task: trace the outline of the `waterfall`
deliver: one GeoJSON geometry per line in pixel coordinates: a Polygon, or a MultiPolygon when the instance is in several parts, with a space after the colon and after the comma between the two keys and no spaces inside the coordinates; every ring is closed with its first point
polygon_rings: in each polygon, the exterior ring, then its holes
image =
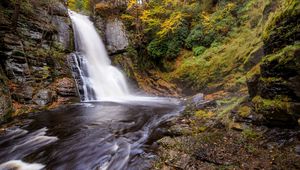
{"type": "Polygon", "coordinates": [[[116,67],[112,66],[104,45],[100,37],[97,32],[95,27],[88,17],[71,11],[69,14],[73,24],[75,39],[76,52],[73,56],[73,65],[75,65],[78,75],[80,79],[78,83],[80,87],[81,98],[83,101],[102,100],[106,98],[112,98],[117,97],[117,98],[129,96],[130,93],[127,84],[126,79],[122,73],[116,67]]]}

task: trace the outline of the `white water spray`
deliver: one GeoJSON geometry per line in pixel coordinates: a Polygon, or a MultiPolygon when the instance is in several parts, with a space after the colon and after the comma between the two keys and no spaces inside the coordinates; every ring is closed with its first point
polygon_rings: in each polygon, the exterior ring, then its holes
{"type": "Polygon", "coordinates": [[[128,87],[126,80],[124,76],[116,67],[112,66],[104,45],[95,28],[93,24],[88,17],[71,11],[70,16],[72,21],[75,34],[76,50],[82,55],[74,55],[75,64],[76,64],[78,68],[81,80],[82,92],[84,97],[83,101],[100,100],[105,98],[118,97],[118,98],[123,97],[129,96],[130,93],[128,87]]]}

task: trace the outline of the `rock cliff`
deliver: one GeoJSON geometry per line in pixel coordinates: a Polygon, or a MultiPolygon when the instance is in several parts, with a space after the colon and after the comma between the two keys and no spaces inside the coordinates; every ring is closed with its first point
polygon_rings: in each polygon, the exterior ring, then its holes
{"type": "Polygon", "coordinates": [[[125,23],[121,17],[125,12],[127,8],[127,1],[111,0],[107,1],[101,0],[96,0],[94,6],[94,14],[93,16],[94,22],[99,31],[99,33],[103,40],[106,46],[108,53],[111,57],[114,64],[121,68],[124,72],[131,80],[135,84],[144,91],[149,94],[163,96],[179,96],[180,90],[173,84],[166,81],[156,72],[139,67],[145,63],[140,63],[139,56],[144,54],[139,53],[138,49],[141,44],[137,44],[136,42],[132,42],[136,33],[130,31],[130,28],[126,27],[125,23]]]}
{"type": "Polygon", "coordinates": [[[299,37],[300,33],[299,31],[300,5],[299,1],[290,0],[292,1],[287,1],[284,5],[284,10],[278,11],[269,23],[263,34],[265,55],[258,71],[252,78],[248,80],[248,86],[250,97],[253,98],[252,101],[255,112],[263,115],[267,124],[273,126],[294,126],[298,124],[300,116],[300,52],[299,37]]]}
{"type": "Polygon", "coordinates": [[[77,99],[77,95],[75,83],[68,65],[67,60],[69,53],[73,51],[73,36],[70,19],[68,17],[68,11],[63,1],[20,1],[2,0],[0,3],[0,45],[0,73],[1,79],[0,83],[1,89],[0,118],[3,120],[9,117],[36,110],[49,107],[53,107],[61,103],[65,103],[77,99]]]}

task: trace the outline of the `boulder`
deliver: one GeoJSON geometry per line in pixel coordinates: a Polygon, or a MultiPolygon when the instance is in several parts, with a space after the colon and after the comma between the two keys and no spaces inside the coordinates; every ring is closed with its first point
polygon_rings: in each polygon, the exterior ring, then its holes
{"type": "Polygon", "coordinates": [[[10,56],[9,59],[6,60],[5,64],[5,68],[8,78],[12,80],[17,83],[22,83],[26,82],[26,81],[29,77],[30,76],[29,72],[29,67],[24,58],[17,57],[13,56],[10,56]]]}
{"type": "Polygon", "coordinates": [[[23,104],[30,104],[32,103],[33,95],[33,87],[32,87],[28,85],[22,85],[24,86],[20,86],[15,89],[12,93],[12,98],[16,101],[23,104]]]}
{"type": "Polygon", "coordinates": [[[77,96],[76,85],[73,79],[69,78],[63,78],[58,80],[57,79],[56,85],[55,83],[57,94],[58,92],[58,95],[66,97],[73,97],[77,96]]]}
{"type": "Polygon", "coordinates": [[[298,125],[297,121],[300,117],[299,109],[300,101],[300,57],[300,44],[293,44],[285,47],[273,54],[270,54],[264,57],[262,64],[260,66],[260,73],[254,75],[252,78],[248,79],[247,83],[250,97],[252,98],[253,107],[256,113],[263,115],[264,119],[262,119],[267,125],[274,126],[296,126],[298,125]]]}
{"type": "Polygon", "coordinates": [[[48,89],[42,89],[40,90],[36,93],[36,94],[33,99],[34,103],[40,106],[45,106],[53,102],[56,96],[56,93],[48,89]]]}
{"type": "Polygon", "coordinates": [[[128,47],[129,43],[126,33],[124,25],[122,21],[116,18],[115,18],[107,21],[106,25],[106,29],[105,33],[106,37],[107,45],[108,52],[111,54],[114,54],[122,52],[128,47]]]}

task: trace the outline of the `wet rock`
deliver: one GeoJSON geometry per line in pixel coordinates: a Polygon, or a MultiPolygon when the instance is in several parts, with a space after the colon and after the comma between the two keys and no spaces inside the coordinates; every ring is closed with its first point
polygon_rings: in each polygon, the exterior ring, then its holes
{"type": "Polygon", "coordinates": [[[125,28],[123,22],[116,18],[110,20],[108,20],[106,24],[106,29],[105,33],[106,35],[107,47],[108,51],[110,54],[114,54],[119,53],[123,51],[128,47],[129,43],[125,30],[125,28]]]}
{"type": "Polygon", "coordinates": [[[201,161],[203,162],[212,163],[216,165],[223,165],[228,163],[223,163],[218,160],[216,160],[217,158],[215,156],[211,155],[211,154],[208,149],[204,148],[199,148],[201,149],[197,149],[193,155],[196,159],[201,161]]]}
{"type": "Polygon", "coordinates": [[[35,31],[30,29],[31,28],[27,28],[23,27],[24,28],[21,28],[17,31],[21,32],[19,33],[26,37],[32,40],[36,40],[37,41],[42,39],[43,35],[43,33],[39,31],[35,31]]]}
{"type": "Polygon", "coordinates": [[[58,94],[58,95],[67,97],[68,96],[77,96],[76,87],[74,80],[69,78],[64,78],[57,80],[56,84],[55,87],[56,85],[56,90],[58,94]]]}
{"type": "Polygon", "coordinates": [[[97,15],[96,17],[95,15],[94,22],[94,23],[96,27],[99,31],[98,31],[102,40],[106,45],[107,43],[105,34],[106,28],[106,23],[105,19],[101,16],[97,15]]]}
{"type": "Polygon", "coordinates": [[[197,105],[198,104],[201,102],[201,104],[204,100],[204,94],[203,93],[199,93],[195,95],[192,97],[192,100],[193,104],[197,105]]]}
{"type": "Polygon", "coordinates": [[[261,75],[257,74],[251,77],[251,78],[247,80],[248,91],[250,98],[252,98],[256,96],[258,92],[258,85],[260,76],[261,75]]]}
{"type": "Polygon", "coordinates": [[[32,103],[33,95],[33,87],[32,87],[28,85],[23,85],[25,86],[21,86],[14,90],[12,94],[12,98],[16,101],[23,104],[30,104],[32,103]]]}
{"type": "Polygon", "coordinates": [[[56,96],[55,92],[52,91],[48,89],[42,89],[41,91],[40,89],[34,97],[33,100],[37,105],[41,106],[45,106],[53,102],[56,96]]]}
{"type": "MultiPolygon", "coordinates": [[[[13,110],[17,111],[21,113],[29,111],[31,107],[37,108],[41,108],[55,100],[56,96],[55,92],[56,88],[53,85],[57,78],[72,77],[71,72],[68,67],[65,67],[66,59],[64,56],[71,50],[72,44],[72,30],[70,26],[70,19],[68,18],[67,10],[63,3],[67,1],[55,1],[55,4],[51,5],[44,3],[35,3],[34,10],[29,13],[25,11],[21,8],[19,19],[14,32],[8,25],[5,20],[11,20],[11,16],[7,14],[0,16],[0,25],[2,29],[0,31],[0,80],[0,86],[3,92],[0,92],[1,96],[0,111],[0,120],[3,115],[14,115],[13,110]],[[16,105],[12,105],[12,101],[15,101],[16,105]],[[45,8],[47,6],[51,6],[51,9],[45,8]],[[38,90],[34,85],[38,86],[38,90]],[[53,91],[49,89],[54,89],[53,91]]],[[[65,90],[72,87],[60,86],[60,92],[66,95],[73,92],[65,90]]],[[[14,10],[14,6],[11,1],[7,1],[6,11],[14,10]]],[[[69,97],[60,96],[61,101],[69,100],[69,97]]]]}

